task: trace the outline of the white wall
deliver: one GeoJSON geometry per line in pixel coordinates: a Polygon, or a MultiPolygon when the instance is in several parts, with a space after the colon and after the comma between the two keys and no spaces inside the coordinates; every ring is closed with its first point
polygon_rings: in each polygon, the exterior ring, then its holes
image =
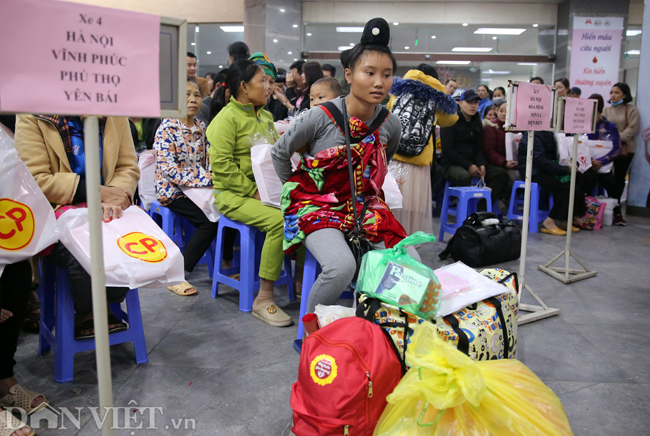
{"type": "Polygon", "coordinates": [[[175,18],[184,18],[190,23],[229,23],[233,22],[240,23],[244,20],[244,0],[65,0],[79,3],[148,13],[175,18]]]}

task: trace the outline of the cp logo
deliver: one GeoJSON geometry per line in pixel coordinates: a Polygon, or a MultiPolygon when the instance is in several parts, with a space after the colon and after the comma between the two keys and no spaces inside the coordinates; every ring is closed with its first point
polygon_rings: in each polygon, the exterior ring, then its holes
{"type": "Polygon", "coordinates": [[[117,238],[117,244],[122,251],[129,256],[146,262],[155,263],[161,262],[167,258],[167,250],[163,243],[159,240],[143,233],[139,232],[133,232],[117,238]]]}
{"type": "Polygon", "coordinates": [[[32,210],[25,204],[6,198],[0,198],[0,249],[11,251],[18,251],[28,246],[31,242],[33,238],[35,230],[35,222],[32,210]]]}
{"type": "Polygon", "coordinates": [[[313,359],[310,365],[310,374],[313,381],[317,384],[324,386],[332,383],[338,374],[338,368],[335,359],[331,356],[322,354],[313,359]]]}

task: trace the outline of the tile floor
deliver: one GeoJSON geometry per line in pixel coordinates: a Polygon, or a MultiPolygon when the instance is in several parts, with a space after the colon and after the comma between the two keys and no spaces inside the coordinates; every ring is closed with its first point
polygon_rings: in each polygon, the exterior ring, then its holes
{"type": "MultiPolygon", "coordinates": [[[[182,298],[164,289],[144,289],[140,291],[149,359],[147,364],[135,366],[131,344],[111,347],[115,406],[124,407],[117,412],[118,435],[175,435],[284,436],[289,434],[291,385],[296,379],[299,356],[291,346],[298,327],[272,328],[238,311],[238,293],[225,287],[217,299],[210,298],[210,282],[204,264],[187,277],[199,290],[199,296],[182,298]]],[[[529,240],[527,282],[549,305],[562,311],[559,316],[519,327],[518,357],[555,391],[562,401],[576,436],[646,436],[650,434],[650,301],[650,219],[629,217],[627,228],[609,227],[597,232],[583,231],[573,237],[573,249],[599,276],[569,285],[565,285],[539,271],[536,265],[546,263],[564,247],[564,238],[532,233],[529,240]]],[[[53,378],[54,355],[37,356],[37,335],[22,335],[17,355],[16,378],[27,387],[45,394],[56,409],[67,408],[69,414],[56,420],[57,429],[48,428],[42,420],[38,435],[100,435],[92,408],[99,406],[94,352],[80,353],[75,360],[75,381],[59,385],[53,378]]],[[[424,245],[420,252],[425,263],[436,269],[441,263],[436,255],[444,249],[442,243],[424,245]]],[[[277,302],[296,320],[299,312],[299,301],[289,302],[284,289],[276,291],[277,302]]],[[[518,272],[519,262],[511,262],[498,266],[518,272]]],[[[534,303],[529,295],[523,295],[524,303],[534,303]]]]}

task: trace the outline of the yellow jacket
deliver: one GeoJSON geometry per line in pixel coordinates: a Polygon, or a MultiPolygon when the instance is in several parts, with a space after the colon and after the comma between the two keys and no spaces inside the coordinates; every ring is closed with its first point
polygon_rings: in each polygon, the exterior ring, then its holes
{"type": "MultiPolygon", "coordinates": [[[[54,121],[43,119],[52,117],[37,117],[33,115],[18,115],[16,123],[15,148],[50,203],[55,207],[71,204],[81,177],[72,171],[65,149],[62,137],[54,121]]],[[[102,174],[105,186],[124,188],[133,197],[140,174],[137,158],[127,118],[123,117],[107,117],[102,142],[102,174]]]]}
{"type": "MultiPolygon", "coordinates": [[[[421,166],[427,166],[432,164],[435,148],[435,129],[430,139],[420,155],[411,157],[403,156],[397,153],[394,155],[394,159],[411,164],[421,166]]],[[[447,92],[445,86],[436,79],[418,70],[410,70],[405,74],[404,79],[407,79],[419,81],[443,93],[447,92]]],[[[436,118],[434,124],[442,127],[446,127],[454,125],[458,119],[457,113],[449,114],[436,110],[436,118]]],[[[391,95],[387,106],[390,111],[396,99],[396,95],[391,95]]]]}

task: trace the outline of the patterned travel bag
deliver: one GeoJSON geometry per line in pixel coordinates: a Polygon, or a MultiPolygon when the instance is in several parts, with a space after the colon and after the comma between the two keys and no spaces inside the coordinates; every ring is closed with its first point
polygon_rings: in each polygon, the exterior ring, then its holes
{"type": "MultiPolygon", "coordinates": [[[[504,285],[507,289],[504,293],[473,304],[449,315],[437,318],[431,321],[437,327],[438,333],[443,339],[451,343],[474,360],[492,360],[508,358],[515,358],[517,339],[518,298],[517,294],[518,286],[517,275],[497,268],[480,270],[481,274],[504,285]]],[[[357,303],[357,316],[370,320],[386,330],[400,353],[400,358],[405,359],[405,354],[411,338],[421,323],[428,322],[423,318],[407,313],[397,307],[389,305],[360,293],[357,303]]]]}

